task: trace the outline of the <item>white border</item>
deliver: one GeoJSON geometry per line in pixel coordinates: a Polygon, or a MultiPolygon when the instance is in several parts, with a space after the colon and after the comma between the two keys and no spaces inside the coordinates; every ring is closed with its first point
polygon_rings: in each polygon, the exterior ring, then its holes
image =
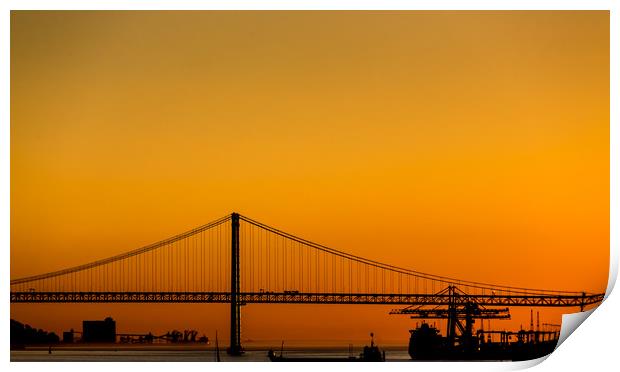
{"type": "MultiPolygon", "coordinates": [[[[10,0],[1,2],[0,61],[0,81],[2,85],[0,107],[0,172],[2,179],[0,186],[0,241],[3,257],[2,295],[5,301],[0,311],[0,319],[4,319],[4,332],[0,344],[5,364],[9,362],[8,320],[9,316],[10,228],[10,174],[9,170],[10,120],[10,68],[9,64],[10,24],[10,10],[65,9],[106,10],[123,9],[242,9],[336,10],[363,9],[402,10],[406,9],[431,10],[569,10],[583,9],[611,10],[611,90],[610,94],[611,110],[611,196],[610,225],[611,236],[610,275],[606,300],[586,322],[587,327],[581,327],[537,368],[544,370],[615,370],[618,365],[616,337],[620,334],[618,294],[609,296],[617,277],[619,252],[618,245],[618,212],[620,204],[618,197],[619,136],[618,119],[618,82],[618,36],[619,32],[618,1],[553,1],[549,0],[497,1],[467,1],[461,0],[411,1],[323,0],[255,1],[250,0],[208,1],[188,0],[130,1],[112,0],[16,1],[10,0]]],[[[199,363],[114,363],[113,368],[168,371],[172,368],[182,368],[186,370],[202,370],[206,368],[221,370],[248,368],[268,371],[289,369],[294,367],[282,364],[256,363],[250,365],[235,363],[214,363],[207,365],[199,363]]],[[[443,371],[454,370],[474,371],[489,370],[522,369],[538,364],[539,362],[504,363],[389,363],[390,370],[410,371],[416,369],[443,371]]],[[[52,371],[81,370],[86,368],[98,371],[108,370],[112,365],[97,363],[12,363],[8,366],[13,369],[43,369],[52,371]]],[[[386,368],[385,364],[338,364],[310,364],[294,365],[295,369],[306,371],[323,368],[344,370],[386,368]]]]}

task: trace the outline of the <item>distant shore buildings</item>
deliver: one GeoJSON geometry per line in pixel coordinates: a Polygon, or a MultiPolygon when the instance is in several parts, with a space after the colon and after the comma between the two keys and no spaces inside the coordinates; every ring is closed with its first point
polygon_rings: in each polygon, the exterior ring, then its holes
{"type": "MultiPolygon", "coordinates": [[[[154,343],[198,343],[209,344],[209,338],[205,335],[199,336],[198,330],[187,329],[182,332],[177,330],[173,330],[161,335],[155,335],[150,332],[142,334],[138,333],[117,333],[117,325],[115,320],[111,317],[107,317],[102,320],[86,320],[82,321],[82,331],[72,329],[62,332],[62,344],[85,343],[119,343],[123,344],[130,343],[145,343],[149,344],[154,343]]],[[[49,345],[61,342],[60,337],[53,332],[48,332],[25,325],[11,318],[11,349],[19,349],[29,345],[49,345]]]]}

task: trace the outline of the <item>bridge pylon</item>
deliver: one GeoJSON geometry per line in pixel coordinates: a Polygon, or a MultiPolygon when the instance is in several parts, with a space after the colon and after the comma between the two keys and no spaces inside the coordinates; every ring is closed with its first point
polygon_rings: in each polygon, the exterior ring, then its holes
{"type": "Polygon", "coordinates": [[[239,213],[231,213],[231,284],[230,289],[231,293],[230,300],[231,309],[230,318],[230,345],[227,351],[228,354],[236,356],[243,354],[243,349],[241,345],[240,318],[240,307],[239,294],[240,290],[239,267],[239,213]]]}

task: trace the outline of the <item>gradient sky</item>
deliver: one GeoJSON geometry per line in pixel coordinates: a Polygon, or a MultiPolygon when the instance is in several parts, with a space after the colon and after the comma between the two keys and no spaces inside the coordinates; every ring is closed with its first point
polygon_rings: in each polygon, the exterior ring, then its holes
{"type": "MultiPolygon", "coordinates": [[[[11,13],[11,279],[63,268],[120,253],[164,238],[235,211],[281,229],[351,253],[416,270],[463,279],[526,287],[604,292],[607,282],[609,259],[609,15],[608,11],[488,12],[20,12],[11,13]]],[[[380,339],[407,341],[412,320],[386,315],[390,307],[262,305],[244,307],[244,338],[364,339],[372,326],[380,339]]],[[[55,330],[81,327],[81,319],[114,316],[123,332],[195,327],[213,337],[214,329],[227,330],[228,314],[226,305],[24,305],[11,305],[11,316],[34,326],[55,330]]],[[[521,309],[500,328],[514,328],[529,322],[529,310],[521,309]]],[[[541,320],[559,323],[559,310],[543,310],[541,320]]]]}

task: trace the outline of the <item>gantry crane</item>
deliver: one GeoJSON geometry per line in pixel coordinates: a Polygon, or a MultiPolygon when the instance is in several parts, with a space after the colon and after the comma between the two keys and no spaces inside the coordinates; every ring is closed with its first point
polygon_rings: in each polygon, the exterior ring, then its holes
{"type": "Polygon", "coordinates": [[[449,286],[437,294],[442,295],[449,295],[448,305],[441,305],[431,308],[429,308],[424,305],[391,310],[390,314],[410,315],[411,319],[447,319],[447,326],[446,339],[449,347],[453,347],[458,346],[467,349],[469,345],[474,345],[473,325],[476,319],[510,319],[509,308],[487,308],[475,302],[475,300],[454,286],[449,286]]]}

